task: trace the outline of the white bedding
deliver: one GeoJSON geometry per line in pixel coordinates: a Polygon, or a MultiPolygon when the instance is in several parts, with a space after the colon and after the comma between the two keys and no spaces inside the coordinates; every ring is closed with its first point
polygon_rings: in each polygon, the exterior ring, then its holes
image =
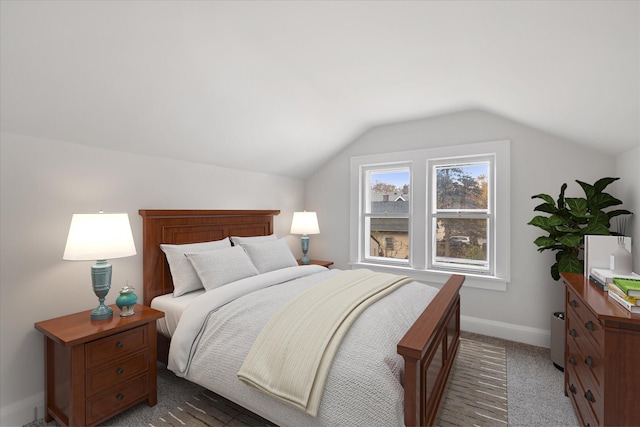
{"type": "Polygon", "coordinates": [[[175,330],[178,324],[179,320],[187,306],[194,300],[205,292],[204,288],[196,291],[190,292],[177,297],[174,297],[171,293],[160,296],[153,299],[150,306],[165,313],[164,317],[157,320],[157,331],[167,337],[172,337],[175,330]]]}
{"type": "Polygon", "coordinates": [[[337,352],[328,377],[317,419],[288,404],[275,400],[238,380],[237,374],[254,340],[270,317],[290,299],[324,280],[342,272],[317,266],[287,268],[247,278],[205,293],[192,301],[184,311],[172,338],[168,367],[178,375],[208,388],[281,426],[347,425],[352,426],[379,425],[390,426],[403,424],[403,361],[396,351],[397,343],[436,294],[439,289],[416,282],[409,283],[367,308],[354,323],[337,352]]]}

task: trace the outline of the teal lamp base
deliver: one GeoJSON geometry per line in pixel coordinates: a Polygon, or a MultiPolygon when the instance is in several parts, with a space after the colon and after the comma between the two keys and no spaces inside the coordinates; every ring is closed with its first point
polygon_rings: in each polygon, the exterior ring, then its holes
{"type": "Polygon", "coordinates": [[[110,289],[112,272],[112,266],[105,260],[98,260],[96,264],[91,267],[92,277],[92,284],[94,292],[99,300],[99,306],[92,311],[90,316],[92,321],[110,319],[113,317],[113,310],[104,304],[104,300],[110,289]]]}
{"type": "Polygon", "coordinates": [[[307,257],[307,253],[309,249],[309,238],[305,233],[301,238],[301,246],[303,254],[303,257],[300,262],[304,265],[308,265],[310,262],[309,258],[307,257]]]}

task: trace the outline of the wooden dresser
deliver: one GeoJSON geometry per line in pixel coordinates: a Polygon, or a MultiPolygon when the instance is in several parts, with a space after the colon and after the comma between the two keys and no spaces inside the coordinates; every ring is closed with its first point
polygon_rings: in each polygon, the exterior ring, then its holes
{"type": "Polygon", "coordinates": [[[610,300],[608,294],[599,289],[581,274],[560,273],[566,286],[565,375],[565,394],[570,397],[580,423],[586,426],[604,425],[609,426],[630,426],[640,424],[639,404],[640,400],[640,314],[633,314],[610,300]]]}
{"type": "Polygon", "coordinates": [[[57,420],[61,425],[74,426],[93,426],[146,399],[149,406],[157,404],[156,320],[164,316],[163,312],[139,305],[134,306],[135,313],[128,317],[120,317],[118,308],[113,304],[114,318],[97,321],[90,321],[90,310],[36,323],[34,327],[45,335],[45,421],[57,420]]]}

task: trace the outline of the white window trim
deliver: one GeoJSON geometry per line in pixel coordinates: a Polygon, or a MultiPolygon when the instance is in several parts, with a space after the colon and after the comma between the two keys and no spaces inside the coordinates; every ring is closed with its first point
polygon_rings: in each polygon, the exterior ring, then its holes
{"type": "Polygon", "coordinates": [[[350,264],[352,268],[368,268],[373,270],[408,275],[417,280],[440,283],[454,271],[449,271],[429,269],[427,248],[429,240],[427,224],[430,217],[427,210],[428,182],[428,161],[434,159],[491,155],[495,156],[494,184],[495,188],[496,205],[494,233],[495,243],[492,254],[495,258],[495,269],[493,275],[463,273],[467,278],[463,286],[502,291],[506,291],[506,285],[510,280],[510,143],[506,140],[496,141],[417,150],[351,157],[350,162],[350,264]],[[411,264],[402,266],[389,264],[365,262],[361,232],[362,228],[360,223],[363,192],[362,167],[390,165],[395,163],[411,163],[411,203],[410,244],[411,264]]]}

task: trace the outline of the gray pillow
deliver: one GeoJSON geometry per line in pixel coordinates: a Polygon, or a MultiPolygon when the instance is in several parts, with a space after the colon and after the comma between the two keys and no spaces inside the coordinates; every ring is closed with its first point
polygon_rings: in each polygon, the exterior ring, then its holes
{"type": "Polygon", "coordinates": [[[279,240],[267,241],[256,243],[242,243],[241,245],[246,251],[252,262],[260,273],[264,273],[270,271],[288,267],[297,266],[298,264],[284,238],[279,240]]]}
{"type": "Polygon", "coordinates": [[[221,250],[217,250],[206,252],[186,254],[186,256],[193,266],[203,284],[205,290],[209,291],[235,281],[248,277],[257,275],[258,271],[249,258],[247,254],[242,247],[237,246],[221,250]]]}
{"type": "Polygon", "coordinates": [[[173,296],[178,297],[189,292],[195,291],[203,288],[203,284],[197,275],[192,265],[185,255],[187,252],[192,253],[206,252],[214,250],[229,248],[231,247],[231,243],[228,237],[221,240],[199,243],[178,245],[170,244],[161,244],[160,247],[165,254],[169,265],[173,280],[174,287],[173,296]]]}
{"type": "Polygon", "coordinates": [[[230,237],[231,241],[234,246],[240,245],[244,243],[256,243],[268,241],[273,241],[277,240],[277,236],[274,234],[263,236],[252,236],[246,237],[232,236],[230,237]]]}

